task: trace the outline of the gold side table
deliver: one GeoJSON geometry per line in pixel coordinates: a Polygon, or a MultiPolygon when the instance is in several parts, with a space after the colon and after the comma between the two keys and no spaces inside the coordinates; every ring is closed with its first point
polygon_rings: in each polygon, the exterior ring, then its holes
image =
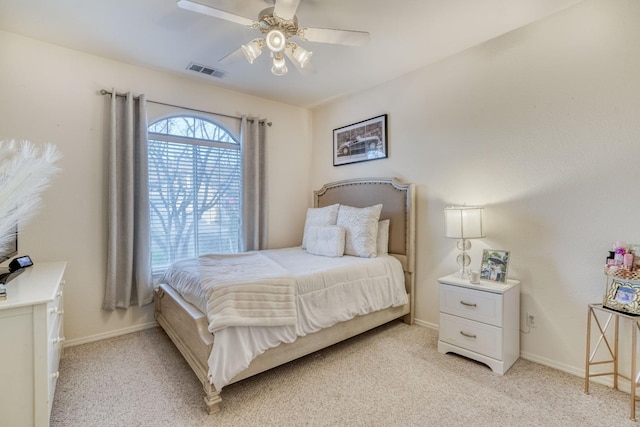
{"type": "Polygon", "coordinates": [[[618,390],[619,378],[627,379],[630,383],[630,419],[636,422],[636,391],[640,374],[637,368],[637,339],[640,332],[640,317],[612,310],[605,307],[601,304],[589,304],[588,310],[587,334],[584,393],[589,394],[589,382],[592,377],[611,375],[613,376],[613,387],[618,390]],[[627,377],[619,372],[619,323],[621,318],[626,319],[632,322],[631,343],[631,372],[632,378],[627,377]],[[590,368],[595,365],[612,364],[612,370],[608,372],[590,374],[590,368]],[[610,359],[606,360],[594,361],[597,351],[604,342],[610,359]],[[592,319],[598,328],[599,336],[595,345],[592,351],[591,334],[592,319]],[[606,338],[606,333],[613,320],[614,329],[613,337],[606,338]],[[604,323],[597,317],[596,312],[602,312],[607,319],[604,323]],[[613,338],[613,343],[609,342],[613,338]]]}

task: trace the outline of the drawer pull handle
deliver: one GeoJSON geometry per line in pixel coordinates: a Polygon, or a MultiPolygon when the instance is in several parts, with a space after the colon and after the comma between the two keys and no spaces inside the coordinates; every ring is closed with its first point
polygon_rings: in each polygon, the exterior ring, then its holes
{"type": "Polygon", "coordinates": [[[461,304],[465,306],[472,307],[477,307],[477,304],[475,303],[469,303],[464,301],[460,301],[460,305],[461,304]]]}
{"type": "Polygon", "coordinates": [[[465,331],[460,331],[460,334],[466,337],[475,339],[476,338],[478,337],[475,335],[470,334],[463,332],[465,331]]]}
{"type": "Polygon", "coordinates": [[[59,377],[59,371],[56,372],[52,374],[51,373],[51,378],[54,379],[58,379],[59,377]]]}
{"type": "Polygon", "coordinates": [[[54,314],[62,315],[64,314],[64,310],[59,310],[59,309],[54,307],[54,308],[49,309],[49,313],[53,315],[54,314]]]}
{"type": "Polygon", "coordinates": [[[61,297],[63,293],[62,291],[58,291],[56,295],[57,297],[61,297]]]}

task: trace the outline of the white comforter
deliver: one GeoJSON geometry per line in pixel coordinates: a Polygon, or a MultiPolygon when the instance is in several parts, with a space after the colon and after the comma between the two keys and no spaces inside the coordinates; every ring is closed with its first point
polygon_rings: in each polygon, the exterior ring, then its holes
{"type": "MultiPolygon", "coordinates": [[[[287,277],[295,280],[296,318],[295,325],[281,326],[235,326],[216,330],[214,342],[209,361],[209,378],[218,391],[231,381],[233,377],[248,367],[251,361],[266,350],[280,344],[293,342],[297,337],[306,335],[361,315],[391,307],[404,305],[409,301],[404,286],[404,273],[398,260],[391,256],[386,255],[375,258],[361,258],[349,256],[334,258],[311,255],[301,248],[260,251],[288,273],[287,277]]],[[[206,313],[205,292],[199,284],[197,259],[187,267],[187,274],[175,274],[165,281],[179,292],[183,297],[206,313]]]]}
{"type": "Polygon", "coordinates": [[[198,307],[207,314],[209,329],[212,333],[231,326],[276,326],[295,325],[296,317],[295,282],[286,269],[259,251],[237,254],[210,254],[176,262],[167,269],[162,280],[171,284],[182,293],[195,292],[189,299],[191,303],[198,301],[198,307]]]}

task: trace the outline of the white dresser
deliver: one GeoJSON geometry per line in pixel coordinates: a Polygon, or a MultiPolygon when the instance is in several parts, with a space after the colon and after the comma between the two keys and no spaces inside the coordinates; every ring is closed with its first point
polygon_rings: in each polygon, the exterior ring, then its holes
{"type": "Polygon", "coordinates": [[[36,263],[7,284],[7,299],[0,302],[0,424],[4,426],[48,426],[58,372],[58,366],[62,350],[63,334],[63,277],[66,266],[66,262],[52,262],[50,263],[36,263]]]}
{"type": "Polygon", "coordinates": [[[483,281],[479,284],[471,284],[470,282],[451,275],[438,280],[440,284],[440,319],[438,349],[440,353],[452,352],[486,364],[496,373],[503,375],[520,356],[519,314],[520,310],[520,283],[515,280],[508,280],[505,284],[483,281]]]}

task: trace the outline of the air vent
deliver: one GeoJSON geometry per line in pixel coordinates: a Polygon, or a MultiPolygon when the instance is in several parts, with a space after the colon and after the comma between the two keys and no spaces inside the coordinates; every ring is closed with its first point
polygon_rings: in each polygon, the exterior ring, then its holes
{"type": "Polygon", "coordinates": [[[208,66],[197,64],[192,62],[187,66],[187,70],[189,70],[217,78],[223,78],[225,74],[223,71],[214,69],[214,68],[208,66]]]}

